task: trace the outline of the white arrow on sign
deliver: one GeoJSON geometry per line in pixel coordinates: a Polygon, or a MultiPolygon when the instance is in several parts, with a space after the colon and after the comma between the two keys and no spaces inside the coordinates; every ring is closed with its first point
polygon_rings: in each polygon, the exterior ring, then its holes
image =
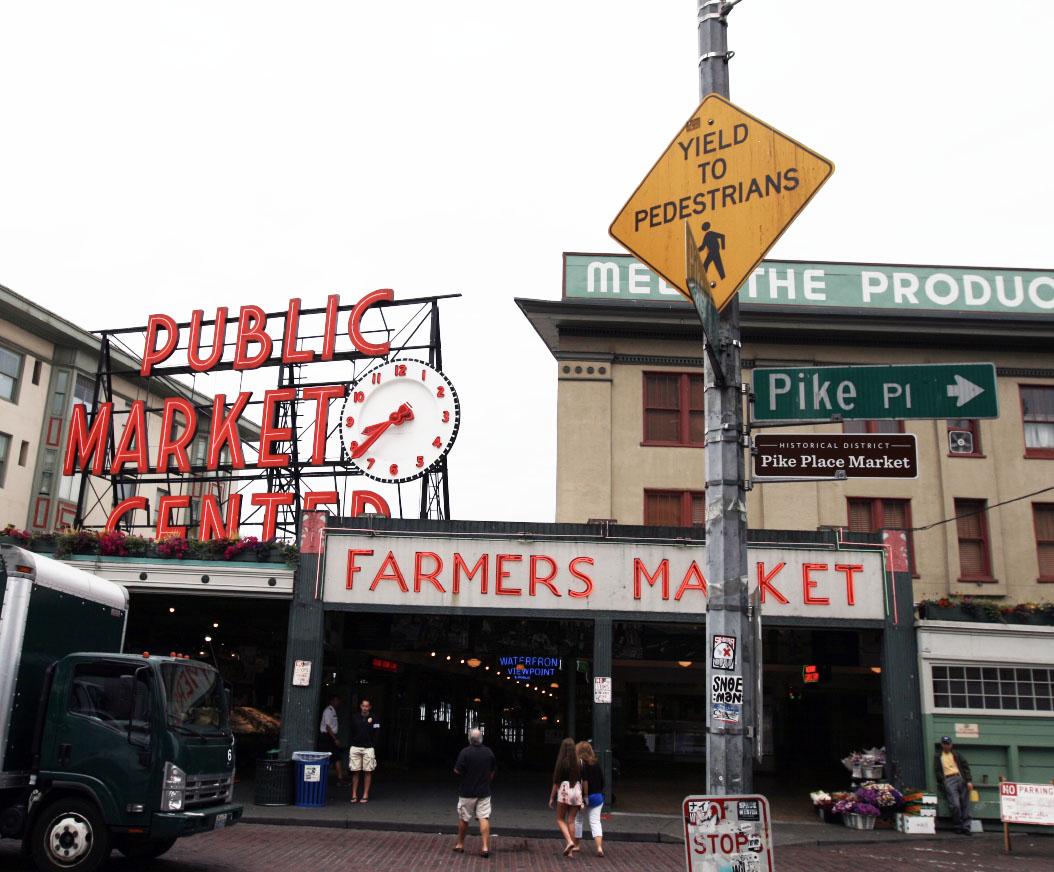
{"type": "Polygon", "coordinates": [[[960,407],[985,391],[983,388],[971,382],[957,373],[955,377],[956,384],[947,386],[947,396],[957,399],[956,407],[960,407]]]}

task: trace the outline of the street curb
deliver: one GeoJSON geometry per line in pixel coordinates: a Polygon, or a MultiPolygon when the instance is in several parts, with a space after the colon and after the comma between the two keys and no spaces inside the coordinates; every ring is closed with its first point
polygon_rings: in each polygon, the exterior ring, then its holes
{"type": "MultiPolygon", "coordinates": [[[[246,809],[239,823],[278,826],[292,826],[357,830],[412,832],[426,834],[457,835],[457,825],[441,824],[432,824],[404,821],[382,821],[256,816],[246,809]]],[[[617,832],[605,829],[604,838],[612,841],[650,843],[684,844],[682,840],[660,832],[617,832]]],[[[492,834],[496,837],[538,839],[558,838],[555,827],[545,829],[526,827],[518,828],[494,827],[492,834]]]]}

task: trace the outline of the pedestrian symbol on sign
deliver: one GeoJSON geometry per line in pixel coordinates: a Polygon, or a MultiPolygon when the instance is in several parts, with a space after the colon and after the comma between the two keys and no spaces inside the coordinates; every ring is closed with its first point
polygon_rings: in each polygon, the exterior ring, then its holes
{"type": "Polygon", "coordinates": [[[710,222],[703,222],[702,227],[704,234],[698,251],[706,253],[703,262],[704,271],[713,263],[719,276],[722,280],[726,277],[722,259],[721,252],[725,247],[725,235],[712,230],[710,222]]]}

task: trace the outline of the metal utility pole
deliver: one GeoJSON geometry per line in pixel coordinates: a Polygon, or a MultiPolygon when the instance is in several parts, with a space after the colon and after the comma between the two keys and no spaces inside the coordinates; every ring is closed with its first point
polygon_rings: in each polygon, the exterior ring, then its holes
{"type": "MultiPolygon", "coordinates": [[[[745,455],[742,445],[741,344],[738,300],[733,300],[720,313],[718,358],[724,376],[716,372],[708,354],[705,363],[706,477],[706,575],[708,587],[706,687],[708,795],[747,794],[752,792],[752,754],[754,714],[756,705],[754,676],[755,642],[748,613],[746,485],[745,455]],[[719,643],[725,655],[732,649],[732,658],[716,656],[719,643]]],[[[728,62],[733,55],[727,49],[727,15],[738,0],[698,0],[700,98],[713,93],[729,98],[728,62]]]]}

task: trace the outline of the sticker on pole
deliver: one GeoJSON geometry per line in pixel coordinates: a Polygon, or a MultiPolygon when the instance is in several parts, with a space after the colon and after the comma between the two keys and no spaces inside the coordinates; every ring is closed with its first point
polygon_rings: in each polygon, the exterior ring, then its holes
{"type": "Polygon", "coordinates": [[[732,636],[713,635],[712,656],[712,668],[730,671],[735,670],[735,660],[736,638],[732,636]]]}
{"type": "Polygon", "coordinates": [[[770,813],[767,799],[760,795],[730,796],[710,796],[690,795],[683,800],[687,872],[774,872],[775,868],[770,813]]]}

